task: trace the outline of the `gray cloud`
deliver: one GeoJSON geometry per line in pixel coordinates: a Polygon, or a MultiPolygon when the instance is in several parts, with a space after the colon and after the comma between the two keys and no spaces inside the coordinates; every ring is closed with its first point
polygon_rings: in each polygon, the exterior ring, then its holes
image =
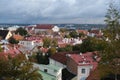
{"type": "Polygon", "coordinates": [[[106,8],[107,10],[108,2],[111,0],[0,0],[0,23],[103,23],[105,12],[106,14],[106,8]]]}

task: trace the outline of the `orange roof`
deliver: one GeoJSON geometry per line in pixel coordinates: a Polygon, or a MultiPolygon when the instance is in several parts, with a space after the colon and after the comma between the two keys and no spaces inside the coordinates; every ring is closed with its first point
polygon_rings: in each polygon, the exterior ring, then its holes
{"type": "Polygon", "coordinates": [[[17,40],[22,40],[24,37],[18,34],[14,34],[16,35],[13,35],[13,38],[17,40]]]}
{"type": "Polygon", "coordinates": [[[78,33],[82,33],[87,35],[88,33],[88,31],[86,30],[78,30],[77,29],[78,33]]]}

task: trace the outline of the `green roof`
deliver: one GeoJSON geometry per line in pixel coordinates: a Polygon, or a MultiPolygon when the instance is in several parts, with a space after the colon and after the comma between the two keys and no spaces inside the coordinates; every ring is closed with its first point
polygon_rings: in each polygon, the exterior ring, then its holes
{"type": "Polygon", "coordinates": [[[42,71],[40,71],[38,72],[42,75],[43,79],[44,80],[56,80],[56,77],[49,74],[42,71]]]}

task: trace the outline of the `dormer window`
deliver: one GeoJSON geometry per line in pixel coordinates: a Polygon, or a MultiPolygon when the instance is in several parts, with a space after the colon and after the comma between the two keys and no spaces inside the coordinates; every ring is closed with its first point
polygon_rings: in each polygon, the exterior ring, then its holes
{"type": "Polygon", "coordinates": [[[85,74],[85,72],[86,72],[84,68],[81,70],[82,75],[83,74],[85,74]]]}

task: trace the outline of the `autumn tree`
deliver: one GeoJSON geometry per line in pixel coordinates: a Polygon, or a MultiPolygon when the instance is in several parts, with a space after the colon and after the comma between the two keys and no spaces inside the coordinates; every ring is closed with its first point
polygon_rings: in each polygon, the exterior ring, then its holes
{"type": "Polygon", "coordinates": [[[8,56],[8,58],[7,58],[4,56],[0,57],[0,66],[1,64],[0,69],[0,79],[5,80],[42,80],[42,76],[38,73],[38,69],[33,68],[33,65],[30,61],[29,62],[23,54],[18,54],[18,55],[14,57],[8,56]]]}
{"type": "Polygon", "coordinates": [[[78,33],[75,31],[71,31],[69,34],[71,37],[76,38],[78,37],[78,33]]]}
{"type": "Polygon", "coordinates": [[[46,47],[47,48],[51,46],[51,40],[52,42],[51,38],[47,38],[47,37],[43,39],[43,47],[46,47]]]}
{"type": "Polygon", "coordinates": [[[69,52],[73,50],[73,47],[70,45],[66,45],[66,46],[62,48],[58,48],[58,52],[64,52],[69,51],[69,52]]]}
{"type": "Polygon", "coordinates": [[[43,39],[43,47],[49,48],[50,47],[57,47],[58,46],[57,39],[52,39],[47,37],[43,39]]]}
{"type": "Polygon", "coordinates": [[[103,77],[104,76],[110,74],[114,74],[115,76],[115,80],[118,80],[117,75],[120,74],[120,23],[119,25],[120,21],[120,14],[116,7],[112,4],[110,4],[108,11],[105,17],[106,17],[105,21],[108,27],[106,30],[105,37],[107,37],[109,40],[107,47],[101,52],[101,60],[99,65],[100,71],[103,77]]]}
{"type": "Polygon", "coordinates": [[[51,47],[48,51],[47,53],[51,56],[52,55],[56,53],[56,48],[52,47],[51,47]]]}

